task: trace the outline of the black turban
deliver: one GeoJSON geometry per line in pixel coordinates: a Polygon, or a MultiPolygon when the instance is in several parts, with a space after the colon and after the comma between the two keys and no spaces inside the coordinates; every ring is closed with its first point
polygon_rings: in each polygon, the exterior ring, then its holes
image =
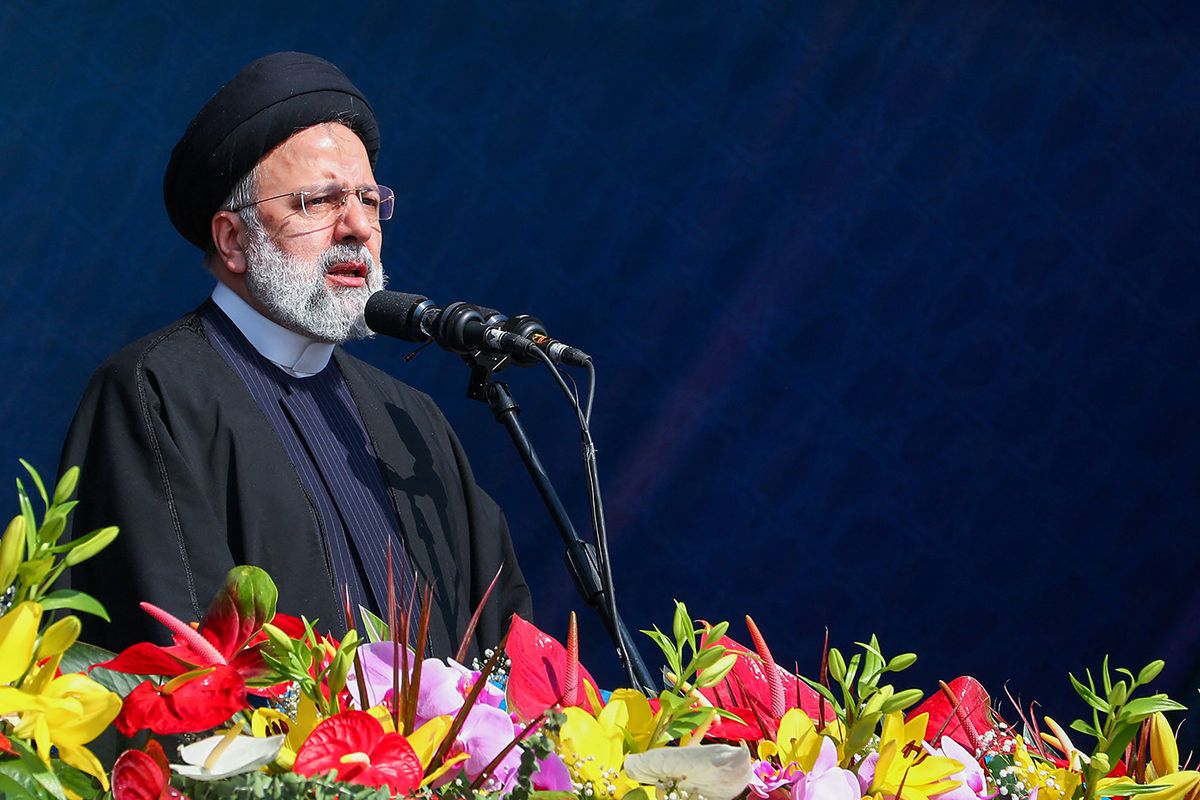
{"type": "Polygon", "coordinates": [[[202,250],[209,246],[211,220],[237,182],[268,152],[296,132],[320,123],[338,120],[348,125],[362,140],[373,167],[378,153],[380,139],[374,113],[362,94],[336,66],[316,56],[297,52],[284,52],[267,55],[247,65],[209,100],[191,122],[173,151],[164,179],[164,201],[170,218],[179,233],[202,250]]]}

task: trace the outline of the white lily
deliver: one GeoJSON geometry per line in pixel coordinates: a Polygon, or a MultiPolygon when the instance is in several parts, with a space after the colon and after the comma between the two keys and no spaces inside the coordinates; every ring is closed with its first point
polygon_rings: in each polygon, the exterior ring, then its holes
{"type": "Polygon", "coordinates": [[[627,775],[640,783],[660,786],[674,790],[683,798],[690,800],[731,800],[744,790],[753,777],[751,757],[746,747],[717,744],[705,744],[683,747],[664,747],[626,756],[623,766],[627,775]]]}
{"type": "Polygon", "coordinates": [[[179,754],[185,764],[171,764],[172,771],[183,776],[202,781],[210,781],[253,771],[274,761],[285,741],[286,735],[259,737],[237,735],[235,728],[225,734],[212,736],[179,748],[179,754]]]}

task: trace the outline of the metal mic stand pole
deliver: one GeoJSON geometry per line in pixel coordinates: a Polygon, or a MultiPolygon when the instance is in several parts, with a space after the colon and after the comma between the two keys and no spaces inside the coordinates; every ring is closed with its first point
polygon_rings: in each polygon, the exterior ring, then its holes
{"type": "Polygon", "coordinates": [[[585,542],[578,537],[566,511],[518,419],[519,408],[505,384],[491,380],[491,374],[497,365],[486,357],[473,361],[471,382],[468,388],[468,397],[488,403],[497,421],[503,424],[530,475],[566,546],[566,559],[577,588],[585,600],[601,617],[626,671],[641,686],[635,687],[653,695],[655,683],[619,614],[610,617],[604,589],[598,571],[594,554],[585,542]]]}

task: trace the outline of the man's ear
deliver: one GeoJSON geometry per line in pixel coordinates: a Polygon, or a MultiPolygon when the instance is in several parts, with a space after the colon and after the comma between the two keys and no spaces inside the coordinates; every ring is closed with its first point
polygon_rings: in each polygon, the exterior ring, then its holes
{"type": "Polygon", "coordinates": [[[244,274],[246,270],[245,247],[243,234],[245,226],[236,212],[222,210],[217,212],[211,220],[211,235],[215,248],[214,260],[227,271],[234,274],[244,274]]]}

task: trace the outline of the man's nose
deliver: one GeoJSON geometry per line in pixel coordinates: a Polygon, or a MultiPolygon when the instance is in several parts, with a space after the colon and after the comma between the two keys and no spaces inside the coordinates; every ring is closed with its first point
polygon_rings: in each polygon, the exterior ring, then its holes
{"type": "Polygon", "coordinates": [[[350,193],[346,197],[339,217],[336,234],[339,241],[365,243],[375,234],[376,230],[361,200],[357,195],[350,193]]]}

